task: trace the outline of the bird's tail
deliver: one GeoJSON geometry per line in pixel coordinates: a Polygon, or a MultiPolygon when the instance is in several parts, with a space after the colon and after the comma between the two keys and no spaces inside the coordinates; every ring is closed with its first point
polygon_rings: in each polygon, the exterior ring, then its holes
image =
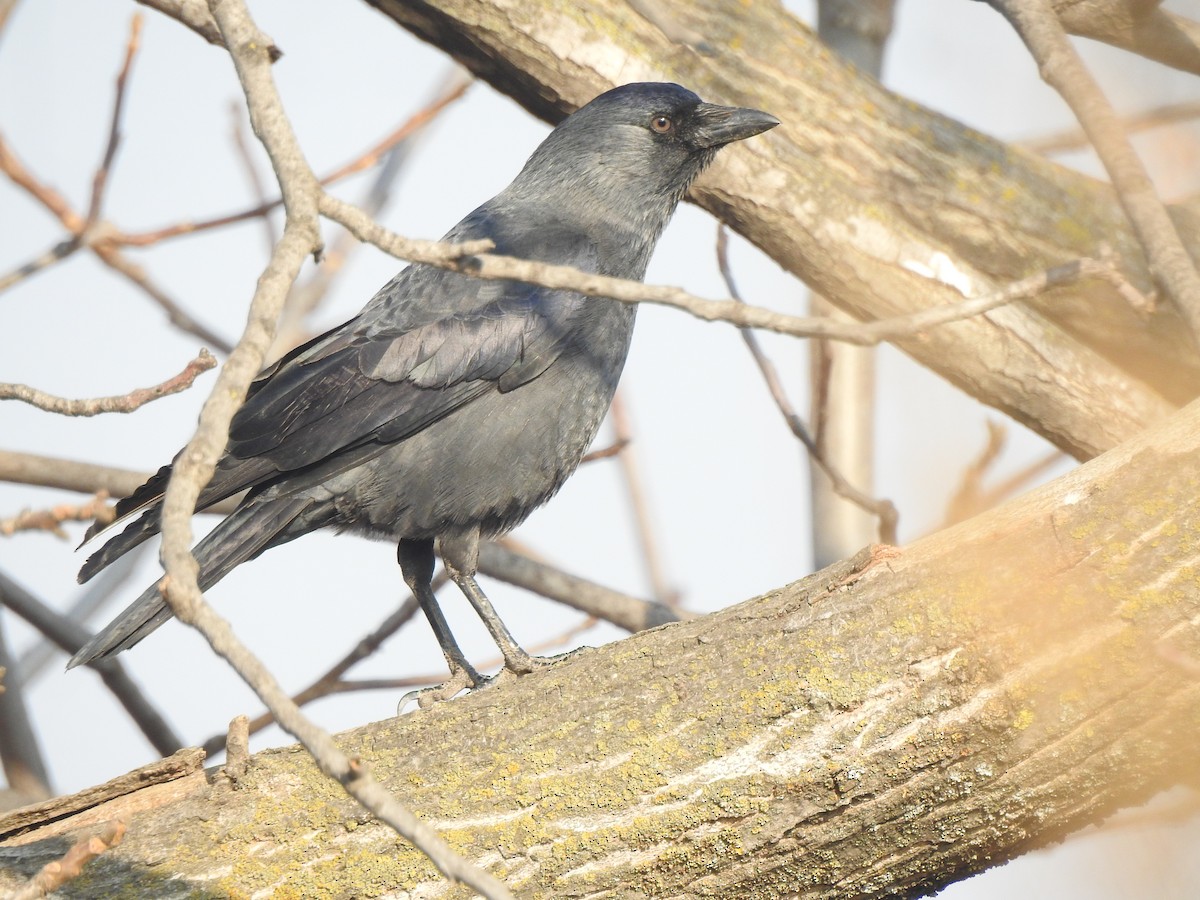
{"type": "MultiPolygon", "coordinates": [[[[200,568],[198,580],[201,590],[207,590],[239,564],[253,558],[270,547],[284,543],[315,526],[309,522],[301,529],[291,529],[292,524],[316,502],[303,496],[246,502],[226,518],[193,549],[200,568]]],[[[70,659],[67,669],[116,654],[133,646],[170,618],[172,614],[159,589],[159,583],[155,583],[70,659]]],[[[149,512],[106,546],[102,553],[134,531],[132,542],[121,547],[119,555],[154,532],[135,531],[149,512]]]]}
{"type": "MultiPolygon", "coordinates": [[[[157,503],[147,509],[133,522],[128,525],[118,534],[111,538],[98,550],[90,555],[82,567],[77,577],[79,583],[85,583],[111,563],[160,531],[161,503],[157,503]]],[[[96,525],[92,525],[84,542],[90,538],[96,529],[96,525]]]]}

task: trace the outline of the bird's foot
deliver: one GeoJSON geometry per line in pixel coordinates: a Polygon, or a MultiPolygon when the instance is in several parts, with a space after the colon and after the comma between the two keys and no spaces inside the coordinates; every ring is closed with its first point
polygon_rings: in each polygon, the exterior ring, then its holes
{"type": "Polygon", "coordinates": [[[451,699],[464,691],[472,691],[494,684],[495,678],[481,675],[472,668],[454,667],[449,678],[441,684],[408,692],[401,699],[397,708],[397,714],[412,701],[416,700],[419,709],[428,709],[436,703],[451,699]]]}

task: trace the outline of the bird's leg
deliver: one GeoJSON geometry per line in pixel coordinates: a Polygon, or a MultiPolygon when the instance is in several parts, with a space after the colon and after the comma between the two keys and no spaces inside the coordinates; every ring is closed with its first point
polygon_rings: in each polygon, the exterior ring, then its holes
{"type": "Polygon", "coordinates": [[[533,656],[520,647],[500,618],[474,577],[477,570],[479,535],[478,528],[468,532],[439,538],[439,547],[446,570],[450,577],[459,587],[486,626],[502,654],[505,662],[505,668],[519,675],[527,674],[542,666],[550,664],[551,660],[533,656]]]}
{"type": "Polygon", "coordinates": [[[431,689],[415,692],[420,706],[425,707],[436,701],[448,699],[463,690],[484,686],[489,680],[480,674],[467,660],[457,644],[432,591],[431,585],[434,566],[434,544],[432,540],[400,540],[397,555],[405,581],[420,605],[440,645],[450,671],[450,677],[443,684],[431,689]]]}

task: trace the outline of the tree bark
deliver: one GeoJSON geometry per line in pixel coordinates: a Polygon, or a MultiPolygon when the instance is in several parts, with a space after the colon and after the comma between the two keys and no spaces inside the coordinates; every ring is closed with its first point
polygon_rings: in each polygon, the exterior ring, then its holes
{"type": "MultiPolygon", "coordinates": [[[[1200,402],[1171,420],[1036,492],[894,554],[869,554],[718,614],[650,631],[436,707],[343,733],[338,741],[462,851],[527,896],[879,897],[928,891],[1043,845],[1174,783],[1200,777],[1194,746],[1200,737],[1200,593],[1195,589],[1200,508],[1200,402]]],[[[295,747],[257,753],[235,787],[217,772],[187,776],[39,826],[28,817],[0,819],[0,889],[10,886],[105,820],[123,817],[129,826],[124,843],[92,863],[64,897],[248,895],[274,889],[290,896],[366,897],[433,890],[437,879],[428,861],[362,812],[295,747]]]]}
{"type": "MultiPolygon", "coordinates": [[[[877,318],[962,299],[960,288],[974,295],[1060,262],[1113,249],[1122,270],[1143,290],[1152,289],[1144,259],[1110,187],[988,138],[893,94],[834,58],[807,28],[775,3],[731,4],[722,0],[657,0],[655,21],[614,0],[512,2],[507,0],[368,0],[388,16],[444,50],[535,113],[553,122],[614,83],[642,80],[676,80],[713,99],[767,108],[785,123],[764,139],[726,152],[692,191],[692,199],[725,220],[829,300],[859,318],[877,318]],[[673,43],[668,35],[704,35],[700,44],[673,43]]],[[[1200,392],[1200,365],[1177,315],[1168,307],[1144,317],[1106,285],[1088,283],[900,342],[907,353],[986,403],[1006,412],[1080,459],[1116,445],[1200,392]]],[[[1175,217],[1191,243],[1199,236],[1193,215],[1179,208],[1175,217]]]]}

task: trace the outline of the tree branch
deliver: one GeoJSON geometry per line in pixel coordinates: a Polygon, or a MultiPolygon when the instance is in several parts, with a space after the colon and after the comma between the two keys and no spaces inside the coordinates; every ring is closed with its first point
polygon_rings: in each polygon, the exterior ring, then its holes
{"type": "MultiPolygon", "coordinates": [[[[1097,256],[1103,244],[1113,247],[1117,267],[1143,292],[1151,287],[1143,256],[1109,189],[1031,154],[1023,153],[898,97],[835,58],[780,4],[750,4],[731,17],[725,0],[655,0],[658,6],[687,29],[704,35],[712,53],[691,52],[674,44],[624,2],[583,0],[568,7],[550,0],[530,0],[516,16],[497,0],[369,0],[394,20],[439,47],[539,116],[554,122],[599,92],[629,79],[679,81],[711,99],[766,108],[785,123],[763,139],[725,152],[693,187],[691,197],[857,319],[870,320],[960,302],[1069,260],[1097,256]],[[582,31],[580,21],[609,21],[605,30],[582,31]]],[[[1200,360],[1171,304],[1164,304],[1148,319],[1103,284],[1081,283],[1068,290],[899,341],[899,347],[965,391],[1012,416],[1074,456],[1087,458],[1139,432],[1200,391],[1200,360]]],[[[1180,221],[1193,241],[1197,226],[1181,212],[1180,221]]]]}
{"type": "MultiPolygon", "coordinates": [[[[359,754],[468,854],[482,859],[530,895],[699,895],[727,898],[781,894],[812,898],[917,896],[1041,846],[1182,780],[1200,778],[1194,747],[1200,738],[1200,680],[1174,659],[1200,659],[1193,523],[1200,517],[1200,495],[1186,487],[1200,480],[1200,408],[1197,402],[1163,425],[1028,495],[917,543],[882,564],[851,561],[713,615],[639,634],[428,710],[365,726],[337,738],[346,751],[359,754]]],[[[389,889],[420,893],[441,883],[420,856],[321,783],[312,765],[291,747],[256,753],[236,791],[202,779],[165,802],[143,797],[116,858],[131,896],[166,876],[232,893],[356,894],[365,870],[389,889]],[[246,832],[272,863],[229,867],[228,840],[242,852],[246,832]],[[315,851],[337,858],[336,866],[311,865],[315,851]],[[349,848],[363,866],[344,865],[349,848]]],[[[30,858],[43,839],[73,831],[82,821],[63,820],[22,836],[4,859],[30,858]]],[[[115,803],[90,814],[110,817],[128,807],[115,803]]]]}
{"type": "MultiPolygon", "coordinates": [[[[119,702],[153,747],[165,757],[183,747],[183,742],[159,711],[152,705],[126,671],[120,660],[109,658],[88,663],[88,667],[97,673],[115,699],[119,702]]],[[[34,627],[67,654],[72,655],[82,648],[92,636],[83,626],[58,613],[0,570],[0,603],[34,627]]]]}
{"type": "Polygon", "coordinates": [[[215,358],[204,348],[178,375],[149,388],[137,389],[126,394],[99,398],[74,400],[57,397],[28,386],[20,384],[0,383],[0,400],[16,399],[46,411],[68,416],[86,417],[106,413],[130,413],[150,402],[187,389],[201,373],[217,366],[215,358]]]}
{"type": "Polygon", "coordinates": [[[1034,57],[1044,80],[1055,88],[1072,109],[1102,161],[1144,251],[1157,282],[1163,286],[1190,329],[1196,346],[1200,350],[1200,277],[1164,205],[1157,194],[1143,164],[1125,136],[1117,116],[1068,39],[1049,0],[994,0],[994,4],[1009,18],[1034,57]]]}

